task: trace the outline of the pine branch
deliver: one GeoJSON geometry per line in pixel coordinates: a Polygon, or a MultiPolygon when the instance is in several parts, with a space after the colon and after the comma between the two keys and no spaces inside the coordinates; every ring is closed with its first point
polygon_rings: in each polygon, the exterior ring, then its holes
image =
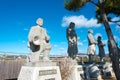
{"type": "Polygon", "coordinates": [[[109,21],[115,23],[116,23],[120,22],[120,20],[116,20],[118,21],[109,21]]]}
{"type": "Polygon", "coordinates": [[[90,2],[98,7],[100,6],[95,2],[92,0],[87,0],[90,2]]]}

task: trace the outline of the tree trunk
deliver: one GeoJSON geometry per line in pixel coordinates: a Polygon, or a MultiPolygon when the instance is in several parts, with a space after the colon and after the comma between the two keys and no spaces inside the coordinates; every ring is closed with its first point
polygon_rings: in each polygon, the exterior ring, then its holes
{"type": "Polygon", "coordinates": [[[112,57],[111,55],[112,60],[111,58],[112,62],[112,66],[116,76],[117,80],[120,80],[120,74],[119,61],[119,54],[118,56],[119,53],[118,48],[115,42],[112,32],[110,28],[110,26],[108,22],[108,19],[107,19],[105,11],[103,7],[102,6],[102,1],[104,0],[99,0],[100,6],[100,14],[101,12],[100,17],[101,17],[106,31],[108,38],[108,39],[110,42],[111,47],[110,45],[111,49],[111,51],[112,57]]]}

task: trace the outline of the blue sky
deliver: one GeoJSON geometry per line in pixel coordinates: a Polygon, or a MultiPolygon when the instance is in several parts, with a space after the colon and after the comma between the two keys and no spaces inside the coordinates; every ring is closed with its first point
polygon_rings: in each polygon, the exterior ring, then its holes
{"type": "MultiPolygon", "coordinates": [[[[47,32],[50,37],[50,42],[52,46],[52,48],[50,54],[51,55],[67,55],[67,46],[66,33],[66,29],[68,26],[69,22],[73,21],[74,22],[76,23],[76,29],[75,29],[77,34],[80,38],[79,42],[78,40],[78,45],[79,53],[86,53],[87,51],[88,44],[87,37],[87,33],[88,29],[93,29],[95,38],[99,35],[103,36],[102,37],[103,42],[106,43],[105,49],[107,54],[108,50],[107,49],[107,38],[105,30],[103,25],[101,24],[96,24],[97,22],[96,18],[95,20],[95,16],[94,9],[95,11],[95,6],[91,4],[89,4],[81,9],[82,10],[78,12],[74,12],[68,11],[64,8],[64,0],[0,0],[0,44],[0,51],[7,52],[15,52],[23,54],[25,53],[29,53],[31,52],[29,48],[27,48],[28,34],[31,27],[36,25],[36,19],[40,17],[44,19],[44,23],[43,27],[46,28],[47,32]]],[[[115,40],[119,45],[120,41],[119,35],[120,33],[120,29],[117,25],[113,24],[111,24],[111,28],[113,32],[115,40]]],[[[119,19],[119,17],[114,17],[113,21],[114,20],[119,19]]],[[[98,53],[98,50],[95,52],[98,53]]],[[[98,49],[97,45],[96,48],[97,49],[98,49]]]]}

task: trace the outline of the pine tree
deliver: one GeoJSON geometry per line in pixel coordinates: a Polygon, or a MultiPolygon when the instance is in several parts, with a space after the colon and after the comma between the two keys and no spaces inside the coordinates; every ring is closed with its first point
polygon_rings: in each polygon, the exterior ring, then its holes
{"type": "Polygon", "coordinates": [[[117,46],[115,41],[110,27],[109,22],[113,22],[117,24],[117,22],[120,22],[120,20],[116,21],[112,21],[112,16],[108,15],[111,14],[113,14],[118,17],[119,15],[120,17],[120,5],[119,7],[120,3],[120,0],[65,0],[65,8],[70,11],[78,11],[83,7],[86,5],[88,4],[86,3],[91,3],[95,5],[96,7],[96,15],[95,15],[98,21],[98,23],[103,23],[106,31],[109,42],[111,51],[110,51],[112,55],[111,57],[113,69],[115,73],[117,80],[120,80],[120,74],[119,59],[119,54],[120,54],[117,46]]]}

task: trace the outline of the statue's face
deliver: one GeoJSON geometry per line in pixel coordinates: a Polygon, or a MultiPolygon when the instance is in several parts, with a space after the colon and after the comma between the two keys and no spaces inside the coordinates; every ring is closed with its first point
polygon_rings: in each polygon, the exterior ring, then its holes
{"type": "Polygon", "coordinates": [[[71,24],[70,26],[71,28],[75,28],[75,24],[71,24]]]}
{"type": "Polygon", "coordinates": [[[88,30],[89,33],[93,33],[93,30],[88,30]]]}
{"type": "Polygon", "coordinates": [[[43,19],[42,18],[38,18],[36,22],[37,25],[42,26],[43,24],[43,19]]]}
{"type": "Polygon", "coordinates": [[[75,27],[75,23],[71,22],[69,26],[70,28],[74,28],[75,27]]]}
{"type": "Polygon", "coordinates": [[[98,37],[98,40],[101,40],[101,37],[98,37]]]}

